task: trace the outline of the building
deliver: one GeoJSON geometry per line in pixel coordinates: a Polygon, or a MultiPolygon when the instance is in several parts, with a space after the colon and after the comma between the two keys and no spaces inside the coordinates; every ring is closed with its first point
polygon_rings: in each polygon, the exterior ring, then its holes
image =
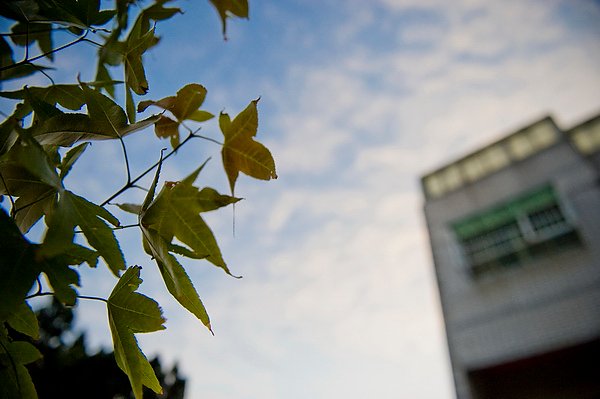
{"type": "Polygon", "coordinates": [[[546,117],[483,148],[422,177],[425,204],[424,208],[445,322],[450,359],[458,398],[600,398],[600,114],[566,131],[558,127],[551,117],[546,117]]]}

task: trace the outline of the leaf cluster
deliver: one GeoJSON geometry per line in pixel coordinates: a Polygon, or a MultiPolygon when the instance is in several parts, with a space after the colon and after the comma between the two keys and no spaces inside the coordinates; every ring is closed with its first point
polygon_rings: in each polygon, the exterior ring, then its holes
{"type": "MultiPolygon", "coordinates": [[[[38,359],[41,355],[29,342],[14,340],[8,333],[8,327],[35,339],[39,335],[36,318],[28,302],[37,297],[52,295],[63,304],[74,307],[81,298],[101,300],[106,304],[117,365],[127,374],[136,398],[141,398],[143,385],[159,393],[161,388],[152,368],[137,343],[135,335],[164,329],[165,319],[157,302],[137,291],[142,282],[140,266],[129,266],[119,243],[118,230],[127,227],[139,228],[144,250],[155,263],[168,291],[186,309],[194,315],[212,332],[209,316],[184,266],[182,259],[202,259],[232,275],[212,231],[202,215],[236,203],[241,199],[234,196],[235,185],[240,172],[256,179],[269,180],[277,177],[273,158],[269,150],[255,139],[258,127],[258,100],[253,101],[234,118],[222,111],[217,119],[224,141],[199,135],[190,126],[213,120],[214,114],[201,108],[208,93],[205,87],[198,83],[185,84],[175,95],[156,100],[136,100],[149,92],[150,86],[143,62],[145,53],[160,42],[155,26],[183,12],[169,0],[156,0],[143,9],[132,0],[117,0],[112,8],[104,9],[99,0],[10,0],[0,4],[0,17],[14,21],[9,31],[0,35],[0,82],[43,73],[51,83],[44,87],[22,85],[20,90],[0,91],[0,96],[14,103],[14,109],[0,124],[0,304],[0,383],[9,398],[36,398],[36,393],[25,365],[38,359]],[[126,177],[123,186],[102,203],[95,203],[66,183],[65,179],[96,140],[110,140],[121,149],[126,177]],[[182,146],[198,138],[220,145],[224,172],[229,182],[231,195],[223,194],[212,188],[195,186],[204,164],[178,182],[165,182],[159,191],[161,165],[182,146]],[[51,76],[51,63],[66,47],[91,45],[97,47],[96,78],[90,82],[77,81],[70,84],[55,84],[51,76]],[[131,175],[126,138],[131,134],[146,131],[153,126],[156,137],[170,140],[172,150],[137,176],[131,175]],[[104,263],[117,280],[109,298],[92,298],[78,293],[83,288],[78,269],[85,264],[92,268],[104,263]],[[138,186],[138,182],[155,169],[155,177],[142,204],[113,202],[123,193],[138,186]],[[138,224],[124,227],[117,216],[106,207],[111,204],[118,205],[119,209],[137,215],[138,224]],[[33,242],[30,234],[32,227],[44,221],[42,239],[33,242]],[[115,91],[120,85],[124,90],[124,106],[118,103],[115,91]],[[137,114],[146,112],[152,106],[157,112],[138,121],[137,114]],[[23,54],[23,60],[16,61],[15,54],[23,54]],[[40,52],[32,55],[36,45],[40,52]]],[[[248,18],[247,0],[210,0],[221,20],[225,37],[227,20],[232,17],[248,18]]]]}

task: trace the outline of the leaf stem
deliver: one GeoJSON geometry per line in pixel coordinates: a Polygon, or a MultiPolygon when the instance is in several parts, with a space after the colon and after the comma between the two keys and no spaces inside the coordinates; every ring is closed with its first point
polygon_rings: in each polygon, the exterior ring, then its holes
{"type": "Polygon", "coordinates": [[[120,141],[124,157],[127,175],[127,184],[131,184],[131,175],[129,162],[126,147],[122,136],[117,132],[119,141],[120,141]]]}
{"type": "MultiPolygon", "coordinates": [[[[161,161],[157,161],[134,179],[130,181],[126,184],[120,189],[100,204],[100,206],[104,206],[120,195],[127,190],[135,186],[138,181],[158,166],[161,161]]],[[[198,137],[194,132],[190,132],[190,133],[186,139],[173,149],[166,155],[161,159],[164,161],[176,152],[180,148],[193,138],[198,137]]]]}
{"type": "MultiPolygon", "coordinates": [[[[124,225],[115,227],[111,227],[113,231],[120,230],[128,228],[138,227],[140,226],[139,223],[135,223],[137,224],[124,225]]],[[[75,234],[79,234],[84,233],[82,230],[75,230],[74,232],[75,234]]]]}
{"type": "Polygon", "coordinates": [[[55,293],[53,292],[35,292],[37,293],[25,297],[25,300],[31,299],[36,297],[49,296],[55,295],[55,293]]]}
{"type": "Polygon", "coordinates": [[[108,303],[108,300],[100,297],[91,296],[77,295],[78,298],[83,299],[93,300],[100,301],[107,303],[108,303]]]}
{"type": "Polygon", "coordinates": [[[214,143],[219,145],[223,146],[224,144],[215,139],[213,139],[209,137],[197,134],[195,134],[199,129],[198,128],[195,132],[190,128],[182,121],[180,121],[180,125],[182,126],[190,132],[191,135],[193,132],[195,136],[195,137],[203,139],[214,143]]]}
{"type": "MultiPolygon", "coordinates": [[[[31,299],[37,297],[47,296],[51,296],[55,295],[55,292],[38,292],[36,293],[25,297],[25,300],[31,299]]],[[[94,296],[76,295],[77,298],[82,299],[101,301],[107,303],[108,303],[108,300],[103,298],[94,296]]]]}

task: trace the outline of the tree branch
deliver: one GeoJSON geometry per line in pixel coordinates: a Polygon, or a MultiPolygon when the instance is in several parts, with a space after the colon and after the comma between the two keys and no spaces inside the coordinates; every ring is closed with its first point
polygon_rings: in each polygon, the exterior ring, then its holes
{"type": "MultiPolygon", "coordinates": [[[[38,297],[47,296],[54,296],[56,292],[38,292],[36,293],[25,297],[25,301],[26,300],[38,297]]],[[[80,295],[76,295],[77,298],[82,299],[101,301],[103,302],[108,303],[108,300],[100,297],[90,296],[80,295]]]]}
{"type": "Polygon", "coordinates": [[[217,140],[216,140],[209,137],[197,134],[194,134],[199,130],[198,128],[195,132],[184,123],[184,121],[179,121],[180,125],[187,129],[190,134],[192,134],[192,132],[195,136],[195,137],[203,139],[214,143],[222,146],[225,145],[217,140]]]}
{"type": "MultiPolygon", "coordinates": [[[[127,190],[135,186],[138,181],[151,171],[158,166],[161,161],[156,162],[139,175],[134,179],[130,181],[126,184],[120,189],[100,204],[100,206],[104,206],[120,195],[127,190]]],[[[187,138],[165,156],[162,158],[162,162],[168,158],[189,141],[193,138],[200,137],[191,131],[187,138]]]]}

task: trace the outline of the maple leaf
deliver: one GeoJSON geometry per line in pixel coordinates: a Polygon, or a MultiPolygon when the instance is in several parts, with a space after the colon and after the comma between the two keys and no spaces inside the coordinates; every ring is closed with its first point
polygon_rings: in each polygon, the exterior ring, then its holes
{"type": "Polygon", "coordinates": [[[162,389],[150,364],[138,346],[134,333],[143,333],[161,330],[165,328],[163,324],[165,321],[160,308],[156,301],[142,294],[135,292],[141,283],[140,273],[141,267],[134,266],[127,269],[116,284],[107,301],[108,319],[114,346],[115,357],[118,365],[128,376],[136,399],[142,399],[142,387],[146,386],[158,394],[162,393],[162,389]]]}
{"type": "Polygon", "coordinates": [[[120,270],[125,270],[125,261],[113,231],[103,220],[107,221],[115,226],[119,226],[119,221],[105,209],[65,189],[61,194],[56,207],[49,218],[48,228],[40,254],[48,258],[60,255],[68,248],[72,246],[75,226],[79,226],[89,243],[105,261],[111,271],[118,277],[120,270]]]}
{"type": "Polygon", "coordinates": [[[13,341],[9,339],[5,328],[0,328],[0,371],[0,386],[2,390],[2,398],[13,399],[37,399],[37,395],[31,378],[25,366],[41,358],[41,354],[31,343],[23,341],[13,341]]]}
{"type": "Polygon", "coordinates": [[[200,215],[201,212],[213,210],[236,202],[240,199],[220,194],[212,189],[200,190],[192,185],[206,162],[183,180],[176,183],[167,182],[160,193],[154,198],[160,172],[160,163],[151,187],[143,205],[123,204],[121,208],[130,211],[138,210],[143,237],[144,250],[155,259],[168,290],[180,303],[200,320],[212,332],[208,314],[192,282],[182,266],[171,252],[177,253],[194,259],[205,258],[231,275],[212,232],[200,215]],[[175,238],[189,247],[184,247],[171,242],[175,238]]]}
{"type": "Polygon", "coordinates": [[[183,181],[174,183],[165,183],[164,187],[148,207],[143,212],[140,219],[142,227],[156,231],[169,243],[174,237],[191,248],[192,252],[198,257],[203,257],[215,265],[223,269],[226,273],[231,274],[223,258],[215,238],[211,230],[200,215],[201,212],[232,204],[241,199],[233,197],[216,195],[210,191],[200,191],[193,183],[204,165],[202,165],[183,181]]]}
{"type": "Polygon", "coordinates": [[[168,96],[157,101],[151,100],[141,101],[138,105],[138,112],[142,112],[150,106],[156,106],[172,113],[176,121],[168,117],[162,116],[155,126],[155,132],[158,137],[165,138],[170,137],[173,149],[180,143],[179,126],[184,120],[192,120],[198,122],[203,122],[215,117],[211,113],[199,109],[205,99],[207,91],[202,85],[196,84],[188,84],[179,90],[175,96],[168,96]]]}
{"type": "Polygon", "coordinates": [[[263,180],[277,179],[274,160],[269,150],[263,145],[252,138],[257,134],[258,123],[257,100],[254,100],[232,120],[227,113],[221,113],[219,120],[219,124],[225,139],[222,149],[222,157],[223,163],[229,182],[232,195],[234,192],[235,184],[240,172],[252,177],[263,180]]]}
{"type": "Polygon", "coordinates": [[[22,302],[7,319],[8,324],[15,330],[35,339],[39,339],[39,325],[35,314],[27,302],[22,302]]]}
{"type": "Polygon", "coordinates": [[[227,41],[226,32],[227,28],[226,24],[229,17],[233,15],[242,18],[249,18],[249,9],[247,0],[209,0],[217,10],[221,19],[222,25],[222,32],[223,36],[227,41]]]}

